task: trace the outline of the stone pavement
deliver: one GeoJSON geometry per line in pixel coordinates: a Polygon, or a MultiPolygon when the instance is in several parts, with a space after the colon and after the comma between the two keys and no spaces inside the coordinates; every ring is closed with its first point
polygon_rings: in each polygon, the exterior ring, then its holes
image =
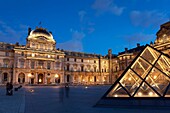
{"type": "MultiPolygon", "coordinates": [[[[24,113],[25,109],[25,89],[23,87],[21,88],[17,91],[13,91],[13,95],[11,96],[7,96],[6,94],[6,90],[5,86],[0,86],[0,113],[24,113]]],[[[18,86],[14,86],[14,88],[16,87],[18,86]]]]}

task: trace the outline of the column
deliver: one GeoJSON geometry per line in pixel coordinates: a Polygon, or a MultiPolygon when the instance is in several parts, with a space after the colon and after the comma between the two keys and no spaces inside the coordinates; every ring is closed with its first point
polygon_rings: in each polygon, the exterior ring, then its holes
{"type": "Polygon", "coordinates": [[[28,84],[30,82],[29,79],[28,75],[30,73],[25,74],[25,84],[28,84]]]}
{"type": "Polygon", "coordinates": [[[38,84],[38,76],[36,72],[35,74],[35,82],[34,80],[35,84],[38,84]]]}
{"type": "Polygon", "coordinates": [[[48,74],[44,73],[44,83],[47,84],[47,75],[48,74]]]}

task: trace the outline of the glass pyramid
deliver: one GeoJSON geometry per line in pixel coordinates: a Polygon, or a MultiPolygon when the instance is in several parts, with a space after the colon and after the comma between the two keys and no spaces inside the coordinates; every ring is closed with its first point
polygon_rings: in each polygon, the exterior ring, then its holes
{"type": "Polygon", "coordinates": [[[122,74],[118,79],[111,87],[106,93],[104,96],[105,98],[109,98],[114,97],[114,98],[123,97],[149,97],[170,97],[170,57],[167,55],[163,53],[148,45],[147,45],[143,51],[137,56],[129,66],[122,74]]]}

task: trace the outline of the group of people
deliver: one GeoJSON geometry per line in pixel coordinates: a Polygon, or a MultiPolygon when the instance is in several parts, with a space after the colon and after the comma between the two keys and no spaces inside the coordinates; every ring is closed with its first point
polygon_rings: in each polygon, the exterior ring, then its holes
{"type": "Polygon", "coordinates": [[[7,82],[6,87],[6,95],[13,95],[13,87],[12,83],[7,82]]]}

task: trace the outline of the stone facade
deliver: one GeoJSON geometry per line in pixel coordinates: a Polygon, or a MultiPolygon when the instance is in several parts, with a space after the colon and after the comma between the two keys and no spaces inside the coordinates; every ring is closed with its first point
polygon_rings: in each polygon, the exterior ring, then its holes
{"type": "MultiPolygon", "coordinates": [[[[131,49],[125,48],[125,51],[118,53],[118,55],[113,55],[111,49],[108,50],[108,54],[104,56],[97,54],[93,54],[80,52],[76,52],[64,50],[56,49],[56,42],[53,38],[52,33],[43,28],[38,28],[38,27],[34,30],[28,29],[28,35],[26,39],[27,41],[26,45],[19,45],[19,43],[13,44],[6,43],[0,42],[0,84],[4,84],[7,82],[12,82],[15,84],[52,84],[61,83],[84,84],[106,84],[113,83],[129,65],[138,54],[144,47],[137,43],[137,47],[131,49]]],[[[170,49],[169,51],[170,43],[170,21],[160,26],[160,30],[157,33],[157,37],[154,43],[149,44],[159,50],[167,54],[170,54],[170,49]]]]}

